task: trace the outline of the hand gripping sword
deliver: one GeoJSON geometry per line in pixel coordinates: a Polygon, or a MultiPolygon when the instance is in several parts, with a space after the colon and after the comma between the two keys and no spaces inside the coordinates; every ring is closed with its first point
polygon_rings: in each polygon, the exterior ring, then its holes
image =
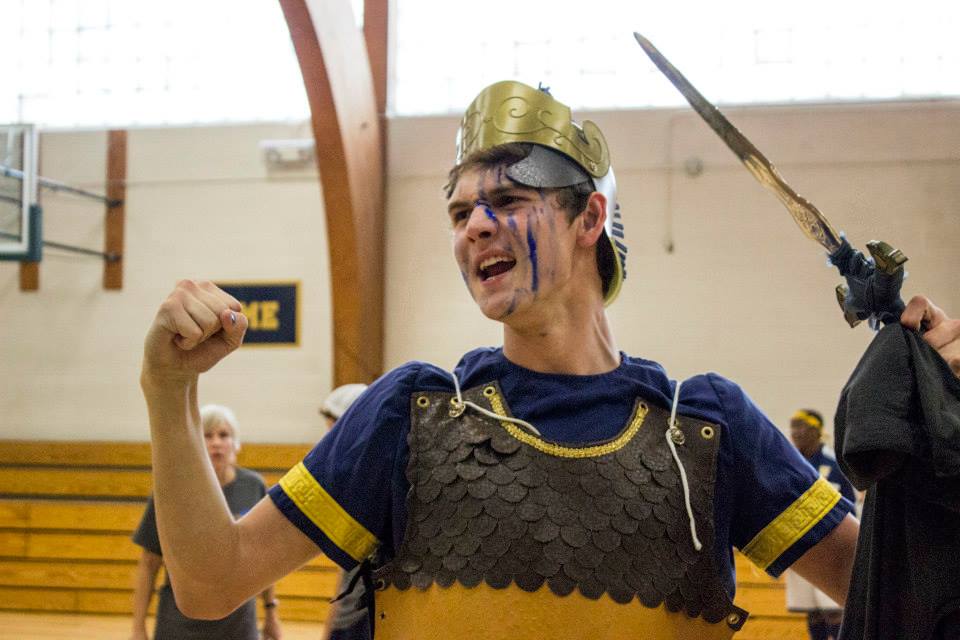
{"type": "Polygon", "coordinates": [[[908,259],[902,252],[881,241],[867,242],[870,258],[852,247],[846,238],[837,233],[825,216],[810,202],[798,194],[788,185],[768,159],[643,36],[635,32],[635,38],[653,62],[687,100],[693,108],[741,161],[755,178],[778,197],[805,235],[825,248],[831,261],[847,282],[836,287],[836,294],[845,318],[851,327],[866,319],[871,319],[873,325],[898,321],[905,307],[900,291],[904,275],[903,265],[908,259]]]}

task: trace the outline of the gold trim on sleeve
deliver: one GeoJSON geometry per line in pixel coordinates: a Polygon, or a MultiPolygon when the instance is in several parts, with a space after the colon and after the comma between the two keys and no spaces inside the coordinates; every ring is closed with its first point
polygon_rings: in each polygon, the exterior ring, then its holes
{"type": "Polygon", "coordinates": [[[281,488],[300,510],[309,519],[338,547],[358,562],[370,555],[379,543],[376,537],[362,526],[329,495],[310,473],[301,461],[286,473],[279,482],[281,488]]]}
{"type": "Polygon", "coordinates": [[[741,551],[758,567],[765,570],[790,547],[819,522],[839,501],[841,497],[840,493],[822,478],[818,478],[805,493],[798,498],[785,510],[758,533],[741,551]]]}
{"type": "MultiPolygon", "coordinates": [[[[583,447],[569,447],[546,441],[533,435],[515,424],[504,420],[500,421],[501,426],[514,438],[543,452],[557,457],[572,458],[580,458],[595,457],[615,452],[623,447],[633,438],[640,428],[649,410],[646,404],[639,403],[633,415],[627,428],[614,440],[602,444],[583,447]]],[[[489,394],[485,393],[494,412],[502,416],[507,415],[501,396],[494,387],[494,393],[489,394]]]]}

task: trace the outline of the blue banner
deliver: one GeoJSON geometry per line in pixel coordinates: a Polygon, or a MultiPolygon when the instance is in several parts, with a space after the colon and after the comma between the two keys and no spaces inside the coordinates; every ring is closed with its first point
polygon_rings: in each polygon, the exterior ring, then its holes
{"type": "Polygon", "coordinates": [[[231,282],[229,283],[216,283],[218,287],[232,295],[241,303],[243,313],[247,317],[249,325],[243,345],[281,346],[299,346],[299,282],[271,282],[241,283],[231,282]]]}

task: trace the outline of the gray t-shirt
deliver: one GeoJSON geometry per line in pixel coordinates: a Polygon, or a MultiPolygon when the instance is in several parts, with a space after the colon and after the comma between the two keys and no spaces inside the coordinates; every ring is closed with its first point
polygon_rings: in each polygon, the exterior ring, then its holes
{"type": "MultiPolygon", "coordinates": [[[[168,578],[159,591],[159,595],[154,640],[258,640],[255,598],[250,599],[225,618],[213,621],[187,618],[177,609],[170,583],[168,578]]],[[[254,506],[266,493],[265,483],[259,474],[237,466],[235,480],[222,488],[231,513],[236,517],[240,517],[254,506]]],[[[134,543],[155,554],[163,556],[157,530],[154,502],[151,495],[142,519],[132,538],[134,543]]],[[[195,534],[201,536],[206,533],[199,531],[195,534]]]]}

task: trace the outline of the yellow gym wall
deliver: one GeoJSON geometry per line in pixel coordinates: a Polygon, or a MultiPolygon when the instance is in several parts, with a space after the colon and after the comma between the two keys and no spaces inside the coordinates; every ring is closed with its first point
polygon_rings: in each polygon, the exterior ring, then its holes
{"type": "MultiPolygon", "coordinates": [[[[144,440],[149,436],[137,381],[142,338],[157,306],[179,277],[202,277],[217,280],[301,280],[301,345],[297,348],[245,348],[202,378],[201,401],[226,403],[236,409],[246,441],[313,442],[322,432],[316,408],[331,386],[328,260],[320,194],[313,169],[268,172],[258,146],[261,139],[301,137],[309,128],[291,124],[131,130],[129,135],[125,278],[121,293],[102,290],[100,262],[47,249],[40,269],[40,292],[19,292],[16,263],[0,263],[0,438],[144,440]]],[[[693,113],[679,109],[578,114],[599,123],[608,137],[619,184],[629,247],[628,279],[610,314],[621,350],[661,361],[675,377],[711,369],[738,380],[781,428],[797,406],[815,407],[832,417],[839,391],[872,334],[866,327],[847,328],[832,293],[838,279],[818,246],[804,238],[776,199],[758,185],[693,113]]],[[[960,239],[960,102],[940,102],[727,109],[728,116],[766,152],[793,186],[812,201],[860,246],[874,237],[889,241],[910,256],[905,295],[925,292],[954,315],[960,315],[955,251],[960,239]]],[[[454,150],[455,118],[398,118],[390,121],[386,271],[386,366],[420,358],[450,369],[469,347],[499,343],[499,326],[477,314],[450,256],[450,236],[441,190],[454,150]]],[[[42,174],[92,189],[103,189],[106,135],[102,132],[45,132],[42,137],[42,174]]],[[[45,238],[100,249],[103,235],[103,208],[65,195],[45,193],[45,238]]]]}

